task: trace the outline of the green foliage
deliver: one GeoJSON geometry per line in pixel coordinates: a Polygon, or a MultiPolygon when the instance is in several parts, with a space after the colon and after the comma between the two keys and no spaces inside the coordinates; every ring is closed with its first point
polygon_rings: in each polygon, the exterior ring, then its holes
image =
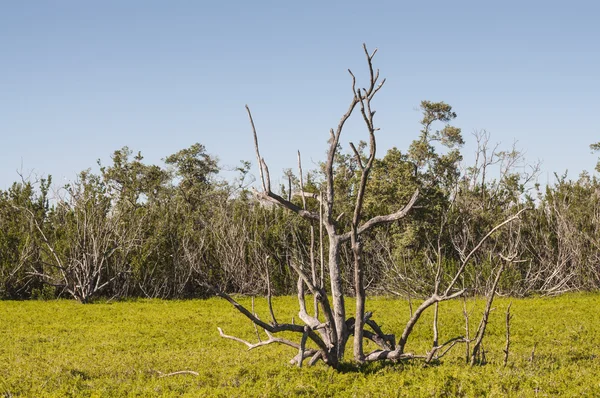
{"type": "MultiPolygon", "coordinates": [[[[75,396],[270,396],[359,396],[363,397],[396,396],[597,396],[600,392],[598,359],[600,342],[600,325],[596,312],[600,299],[597,294],[571,294],[556,298],[512,299],[511,348],[507,367],[502,366],[505,338],[504,311],[510,300],[498,299],[492,314],[485,345],[488,364],[471,368],[464,362],[464,346],[456,345],[440,364],[425,366],[421,361],[371,364],[359,367],[348,363],[339,373],[321,364],[311,367],[280,366],[296,352],[288,347],[273,345],[249,351],[240,343],[220,338],[215,325],[255,342],[255,332],[249,322],[222,300],[190,301],[143,300],[82,306],[72,301],[30,302],[0,301],[0,393],[9,396],[54,397],[75,396]],[[160,378],[159,372],[167,373],[192,369],[200,376],[182,375],[160,378]]],[[[376,297],[370,303],[385,330],[398,331],[410,315],[406,301],[376,297]]],[[[461,301],[442,303],[440,310],[440,339],[444,340],[465,333],[461,301]]],[[[431,346],[431,312],[418,327],[407,349],[421,354],[431,346]]],[[[292,297],[276,297],[274,302],[278,317],[285,320],[296,315],[296,299],[292,297]]],[[[484,302],[469,300],[467,304],[474,329],[484,302]]],[[[268,319],[268,310],[264,299],[257,299],[256,312],[268,319]]],[[[241,298],[241,304],[249,305],[250,298],[241,298]]]]}
{"type": "Polygon", "coordinates": [[[140,152],[131,160],[132,151],[127,147],[123,147],[122,149],[115,151],[111,157],[113,164],[109,166],[104,166],[99,162],[102,180],[107,188],[107,192],[119,206],[135,206],[145,199],[148,200],[156,200],[158,195],[162,192],[162,188],[168,180],[169,176],[167,172],[155,165],[148,166],[142,163],[143,157],[140,152]]]}
{"type": "MultiPolygon", "coordinates": [[[[237,169],[239,176],[228,182],[220,178],[218,161],[199,143],[166,157],[163,165],[146,164],[142,155],[124,147],[114,152],[108,165],[101,164],[98,175],[87,170],[66,187],[51,187],[51,178],[16,183],[6,191],[0,191],[0,298],[47,297],[52,291],[58,297],[66,297],[82,285],[74,274],[61,272],[75,264],[84,264],[100,285],[87,299],[141,297],[182,298],[207,296],[203,283],[221,286],[225,290],[242,293],[264,293],[267,270],[275,293],[286,294],[294,291],[296,282],[288,263],[309,264],[310,225],[289,212],[258,203],[248,189],[249,163],[244,161],[237,169]]],[[[461,165],[462,131],[451,124],[457,116],[449,104],[422,101],[421,133],[406,152],[393,148],[374,161],[363,206],[363,220],[400,210],[418,188],[420,193],[416,205],[404,219],[365,234],[363,244],[366,280],[371,288],[419,296],[431,294],[434,264],[442,264],[446,280],[462,261],[458,248],[473,248],[487,232],[521,208],[530,208],[513,227],[496,232],[472,258],[464,274],[476,293],[484,294],[500,254],[518,253],[518,262],[509,267],[500,284],[501,292],[512,294],[551,293],[600,287],[597,249],[600,245],[600,182],[585,172],[576,182],[558,175],[556,184],[538,190],[535,200],[530,194],[535,170],[525,172],[522,153],[515,149],[503,150],[486,146],[490,136],[485,132],[475,137],[479,146],[474,165],[461,165]]],[[[334,161],[334,183],[336,191],[334,214],[339,230],[349,230],[361,175],[355,154],[339,151],[334,161]]],[[[305,171],[304,190],[317,195],[323,191],[323,169],[305,171]]],[[[348,291],[352,291],[351,252],[348,245],[341,247],[342,275],[348,291]]],[[[292,195],[299,190],[299,179],[288,170],[289,184],[282,185],[281,194],[301,206],[301,197],[292,195]]],[[[307,208],[318,213],[319,201],[306,197],[307,208]]],[[[365,141],[356,146],[359,158],[365,161],[365,141]]],[[[84,300],[78,292],[74,297],[84,300]]]]}
{"type": "Polygon", "coordinates": [[[55,292],[55,288],[52,286],[46,285],[41,286],[43,287],[32,289],[31,295],[31,299],[36,300],[40,300],[47,301],[55,298],[56,293],[55,292]]]}
{"type": "Polygon", "coordinates": [[[30,296],[32,291],[41,287],[41,279],[30,276],[30,272],[40,270],[43,262],[43,255],[40,247],[41,243],[37,237],[35,223],[43,224],[49,211],[48,194],[52,180],[50,176],[46,179],[40,179],[38,192],[33,182],[26,181],[21,183],[15,183],[5,192],[0,191],[0,298],[26,298],[30,296]]]}
{"type": "Polygon", "coordinates": [[[422,128],[419,139],[414,141],[409,148],[409,154],[410,158],[419,169],[428,166],[429,171],[435,171],[433,175],[441,176],[440,172],[443,168],[453,167],[457,161],[461,159],[459,152],[455,149],[460,148],[464,143],[460,129],[448,124],[457,117],[451,106],[442,102],[435,103],[428,101],[421,101],[421,108],[423,118],[421,121],[422,128]],[[446,155],[438,155],[434,145],[436,142],[445,147],[452,150],[446,155]],[[436,122],[445,123],[444,127],[439,130],[434,130],[432,125],[436,122]]]}
{"type": "MultiPolygon", "coordinates": [[[[589,145],[591,146],[590,147],[590,148],[594,153],[600,151],[600,142],[589,145]]],[[[596,171],[599,171],[600,173],[600,161],[599,161],[596,166],[596,171]]]]}

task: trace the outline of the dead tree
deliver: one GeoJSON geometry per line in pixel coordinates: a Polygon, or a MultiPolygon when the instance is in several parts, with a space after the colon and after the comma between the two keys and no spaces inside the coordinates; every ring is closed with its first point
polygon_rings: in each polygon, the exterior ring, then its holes
{"type": "Polygon", "coordinates": [[[58,199],[54,213],[55,223],[64,235],[64,242],[59,242],[46,231],[29,208],[16,208],[26,213],[43,243],[42,250],[46,254],[42,269],[31,269],[29,274],[41,278],[45,284],[56,287],[80,302],[87,303],[116,280],[129,272],[128,265],[129,255],[139,244],[141,223],[136,223],[124,219],[124,214],[111,211],[110,201],[95,184],[98,182],[93,177],[82,173],[82,179],[69,187],[67,196],[58,199]]]}
{"type": "Polygon", "coordinates": [[[379,81],[379,71],[373,68],[372,60],[377,50],[370,53],[363,44],[369,71],[369,80],[367,88],[357,88],[355,76],[349,71],[352,81],[352,97],[348,108],[335,129],[331,129],[326,162],[324,166],[324,193],[305,192],[301,179],[299,196],[317,201],[319,205],[319,212],[308,209],[304,200],[302,207],[272,191],[268,164],[260,154],[257,131],[250,109],[246,107],[253,133],[262,191],[255,190],[255,195],[261,200],[287,209],[322,229],[327,238],[327,259],[325,268],[329,273],[329,290],[325,287],[323,275],[316,277],[316,268],[313,260],[310,267],[290,261],[290,267],[298,274],[298,289],[299,317],[305,325],[277,322],[269,301],[272,322],[267,323],[220,289],[212,287],[215,294],[225,299],[257,326],[263,328],[269,338],[254,344],[227,334],[219,328],[219,332],[222,337],[244,343],[250,349],[273,343],[285,344],[299,351],[292,361],[300,366],[305,358],[311,358],[309,365],[321,360],[336,369],[344,358],[345,348],[350,337],[354,335],[354,359],[358,362],[393,359],[427,358],[404,352],[408,338],[423,312],[433,304],[461,296],[465,290],[456,287],[470,259],[488,237],[500,228],[518,217],[518,213],[493,228],[463,260],[458,270],[443,290],[441,286],[442,274],[440,269],[434,293],[415,310],[407,324],[397,345],[395,335],[384,333],[380,327],[372,318],[372,313],[365,311],[366,304],[362,242],[367,232],[379,225],[396,221],[406,216],[417,200],[419,192],[415,191],[405,206],[390,214],[376,216],[367,220],[363,219],[363,205],[370,173],[376,156],[376,127],[374,121],[375,112],[372,108],[372,101],[386,80],[379,81]],[[350,229],[344,232],[339,222],[340,214],[335,214],[334,205],[336,194],[334,183],[334,162],[339,150],[340,138],[346,123],[357,107],[368,132],[368,155],[363,155],[354,144],[349,143],[358,167],[356,193],[350,229]],[[340,255],[342,245],[350,243],[353,255],[354,292],[356,299],[355,315],[348,318],[344,302],[340,255]],[[309,315],[305,301],[305,288],[311,293],[318,304],[318,310],[309,315]],[[292,331],[301,335],[300,343],[274,336],[279,332],[292,331]],[[368,354],[363,353],[363,338],[374,342],[380,348],[368,354]],[[315,348],[307,348],[307,341],[311,341],[315,348]]]}
{"type": "Polygon", "coordinates": [[[346,345],[350,336],[355,335],[355,360],[363,361],[362,338],[369,338],[384,348],[389,347],[390,337],[382,333],[378,326],[365,311],[365,293],[363,277],[361,236],[376,226],[401,219],[410,211],[418,196],[417,190],[405,206],[392,214],[374,217],[366,221],[362,219],[364,198],[369,177],[376,154],[376,146],[374,117],[375,113],[371,106],[372,100],[383,85],[386,79],[379,81],[379,71],[375,70],[372,63],[376,50],[371,53],[363,45],[369,69],[369,82],[367,88],[357,88],[355,75],[349,70],[352,81],[352,97],[348,108],[335,129],[331,129],[325,169],[325,186],[323,195],[301,191],[297,195],[317,200],[321,206],[319,212],[309,210],[296,204],[272,191],[268,166],[260,154],[257,131],[249,107],[247,110],[253,132],[262,190],[254,192],[258,198],[286,208],[323,229],[328,239],[326,268],[329,272],[329,291],[314,275],[314,266],[310,270],[302,264],[289,263],[298,275],[299,318],[304,322],[305,326],[289,324],[267,324],[242,307],[223,292],[217,290],[218,295],[227,299],[256,324],[264,328],[270,334],[285,330],[297,331],[303,335],[302,341],[311,340],[321,349],[316,351],[303,349],[295,343],[269,338],[268,342],[277,342],[301,349],[297,357],[299,365],[309,352],[313,357],[313,362],[319,359],[336,368],[344,356],[346,345]],[[334,206],[336,195],[334,187],[334,162],[339,149],[340,138],[346,123],[358,107],[369,134],[369,156],[363,160],[354,144],[350,144],[361,172],[350,230],[341,232],[334,206]],[[351,243],[354,259],[355,292],[357,299],[355,317],[347,318],[344,297],[340,258],[340,247],[347,242],[351,243]],[[305,287],[314,297],[324,320],[308,313],[305,302],[305,287]],[[370,325],[374,332],[365,330],[364,324],[370,325]]]}

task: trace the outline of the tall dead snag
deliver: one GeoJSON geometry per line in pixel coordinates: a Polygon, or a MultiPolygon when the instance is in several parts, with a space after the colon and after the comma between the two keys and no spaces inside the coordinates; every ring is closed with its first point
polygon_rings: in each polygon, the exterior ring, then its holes
{"type": "MultiPolygon", "coordinates": [[[[336,128],[330,130],[329,148],[325,165],[324,195],[305,192],[302,183],[299,196],[312,198],[320,202],[320,212],[315,212],[307,209],[305,205],[301,207],[272,191],[269,170],[260,152],[257,131],[250,109],[246,107],[253,133],[255,149],[262,191],[255,191],[256,198],[284,207],[310,222],[313,226],[318,223],[320,229],[326,234],[328,255],[326,261],[330,284],[328,292],[323,283],[319,283],[314,259],[309,268],[301,264],[289,263],[299,277],[298,285],[299,317],[307,327],[297,325],[265,324],[238,304],[233,304],[247,317],[270,333],[275,333],[281,330],[292,330],[302,334],[302,341],[309,339],[321,349],[313,356],[313,362],[319,359],[336,368],[343,358],[346,345],[350,336],[355,335],[355,360],[364,361],[362,338],[368,338],[386,349],[393,345],[393,337],[384,334],[376,323],[365,312],[365,294],[361,236],[376,226],[402,219],[413,206],[418,196],[417,190],[405,206],[392,214],[377,216],[365,221],[362,219],[364,199],[368,180],[376,155],[376,146],[374,112],[371,105],[373,99],[386,80],[379,80],[379,71],[374,68],[372,62],[377,50],[370,52],[363,46],[369,70],[369,81],[366,88],[357,88],[355,75],[349,70],[352,81],[352,97],[346,112],[342,116],[336,128]],[[334,186],[334,162],[339,149],[340,138],[346,123],[358,107],[369,136],[369,153],[367,158],[363,159],[354,145],[350,144],[360,168],[360,182],[358,186],[350,231],[341,232],[334,209],[336,194],[334,186]],[[354,271],[356,302],[355,316],[347,319],[344,298],[340,259],[341,245],[350,242],[354,258],[354,271]],[[305,288],[313,295],[324,321],[320,321],[316,313],[312,316],[307,312],[305,302],[305,288]],[[367,324],[373,331],[364,330],[367,324]]],[[[297,357],[300,361],[312,351],[303,349],[303,343],[298,348],[300,352],[297,357]]],[[[217,291],[218,295],[227,299],[225,293],[217,291]]],[[[310,236],[314,236],[313,228],[310,236]]]]}
{"type": "MultiPolygon", "coordinates": [[[[326,162],[324,166],[324,190],[320,194],[305,191],[302,175],[300,179],[300,191],[294,194],[302,198],[302,206],[296,205],[289,194],[286,199],[272,191],[268,166],[260,152],[257,130],[249,106],[246,107],[252,130],[259,173],[261,190],[255,190],[255,195],[258,199],[285,208],[306,220],[313,226],[318,223],[320,237],[326,234],[328,255],[326,262],[321,243],[321,275],[318,275],[314,254],[314,243],[311,242],[311,264],[300,264],[290,261],[289,265],[298,275],[298,290],[299,318],[305,325],[276,323],[274,316],[271,323],[264,322],[225,293],[213,287],[214,292],[229,302],[256,325],[263,328],[269,338],[254,344],[226,334],[219,328],[220,336],[244,343],[249,349],[273,343],[285,344],[296,349],[298,353],[291,361],[300,366],[305,358],[310,358],[309,365],[321,360],[336,369],[344,358],[345,348],[350,336],[354,336],[354,359],[358,362],[392,359],[428,358],[405,353],[404,348],[411,332],[425,310],[432,305],[461,296],[465,290],[456,288],[470,259],[489,236],[506,224],[518,218],[520,212],[493,228],[463,260],[451,281],[442,290],[443,275],[441,258],[433,295],[422,303],[413,313],[404,330],[397,345],[394,334],[385,334],[380,327],[372,318],[372,313],[365,310],[366,303],[362,238],[374,227],[399,220],[406,216],[420,195],[417,189],[405,206],[390,214],[376,216],[367,220],[363,219],[363,207],[368,183],[376,155],[376,128],[374,120],[375,112],[372,108],[372,101],[386,80],[379,80],[379,71],[374,68],[372,62],[377,50],[370,53],[363,44],[369,72],[369,80],[366,88],[357,88],[356,78],[350,70],[353,94],[349,105],[335,129],[331,129],[326,162]],[[334,208],[336,194],[334,180],[334,165],[340,146],[340,138],[345,125],[357,107],[368,132],[367,155],[358,150],[354,144],[349,143],[357,165],[356,175],[355,198],[349,230],[344,231],[334,208]],[[350,243],[353,258],[354,292],[356,299],[355,315],[347,318],[344,297],[340,255],[342,245],[350,243]],[[300,336],[300,343],[275,337],[275,333],[283,331],[297,332],[300,336]],[[319,307],[311,315],[307,310],[304,296],[308,290],[319,307]],[[363,339],[372,340],[380,349],[365,355],[363,348],[363,339]],[[319,202],[319,211],[310,210],[305,203],[306,197],[319,202]],[[323,270],[329,271],[329,290],[325,288],[323,270]]],[[[437,348],[436,338],[436,351],[443,347],[453,345],[452,341],[437,348]]],[[[311,227],[311,241],[316,232],[311,227]]]]}

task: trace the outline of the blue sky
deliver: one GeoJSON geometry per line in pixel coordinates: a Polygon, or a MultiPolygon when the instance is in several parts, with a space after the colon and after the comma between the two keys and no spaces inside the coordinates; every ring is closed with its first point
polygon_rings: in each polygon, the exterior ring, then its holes
{"type": "MultiPolygon", "coordinates": [[[[419,132],[417,108],[421,100],[446,101],[459,113],[454,125],[461,127],[468,142],[465,151],[472,149],[471,131],[485,129],[506,148],[516,140],[530,161],[543,160],[541,182],[568,169],[571,177],[594,167],[597,156],[590,153],[589,144],[600,140],[598,123],[600,83],[600,7],[597,2],[507,1],[498,2],[306,1],[100,1],[4,1],[0,15],[0,133],[3,151],[0,157],[0,190],[19,178],[16,171],[53,175],[57,184],[73,179],[78,171],[94,166],[97,158],[108,164],[111,152],[126,145],[144,155],[147,162],[158,163],[168,155],[199,141],[227,167],[235,167],[240,160],[254,160],[251,133],[243,105],[250,104],[260,135],[261,151],[276,176],[283,168],[296,166],[295,151],[301,149],[307,170],[324,157],[329,128],[336,126],[351,97],[348,67],[365,83],[366,71],[362,43],[379,50],[375,63],[387,81],[376,102],[380,154],[394,145],[404,150],[419,132]]],[[[365,133],[357,119],[348,126],[344,142],[361,140],[365,133]]]]}

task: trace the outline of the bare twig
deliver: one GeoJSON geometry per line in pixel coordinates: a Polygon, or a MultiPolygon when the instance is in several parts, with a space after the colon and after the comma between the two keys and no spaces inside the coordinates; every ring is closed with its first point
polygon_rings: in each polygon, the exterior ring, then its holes
{"type": "Polygon", "coordinates": [[[533,363],[535,358],[535,353],[537,345],[537,342],[535,342],[532,349],[529,359],[529,362],[533,363]]]}
{"type": "Polygon", "coordinates": [[[466,345],[465,343],[466,349],[465,361],[467,364],[469,360],[470,350],[470,340],[469,315],[467,309],[467,305],[466,298],[467,297],[463,296],[463,313],[465,320],[465,335],[466,345]]]}
{"type": "Polygon", "coordinates": [[[503,261],[500,265],[496,275],[495,279],[488,295],[485,311],[484,312],[476,334],[475,341],[471,355],[471,366],[475,365],[478,362],[485,362],[484,355],[482,348],[482,344],[485,333],[489,319],[489,315],[491,311],[491,307],[494,299],[498,283],[503,272],[505,267],[505,263],[503,261]],[[479,356],[480,350],[481,348],[481,359],[479,356]]]}
{"type": "Polygon", "coordinates": [[[250,121],[253,132],[254,141],[255,149],[259,170],[263,191],[267,192],[267,186],[263,172],[263,164],[264,162],[260,155],[258,140],[258,138],[255,126],[252,115],[250,109],[248,105],[245,105],[250,121]]]}
{"type": "Polygon", "coordinates": [[[505,356],[504,354],[503,366],[507,366],[509,354],[510,344],[510,323],[512,316],[510,312],[512,301],[508,306],[506,312],[506,342],[504,350],[503,349],[505,356]]]}
{"type": "MultiPolygon", "coordinates": [[[[394,213],[388,215],[384,215],[376,216],[370,219],[358,228],[358,233],[359,235],[370,230],[372,228],[378,225],[395,221],[399,220],[405,217],[411,209],[418,198],[419,192],[417,189],[407,204],[401,209],[394,213]]],[[[340,236],[341,241],[344,242],[350,240],[350,232],[340,236]]]]}
{"type": "Polygon", "coordinates": [[[272,299],[271,288],[269,270],[268,260],[268,256],[267,255],[266,272],[267,294],[267,298],[269,310],[271,316],[272,322],[275,326],[277,324],[277,320],[276,320],[272,304],[272,299]]]}
{"type": "Polygon", "coordinates": [[[273,336],[272,334],[265,330],[268,337],[268,340],[259,341],[258,343],[251,343],[243,339],[234,336],[226,335],[219,326],[217,328],[221,337],[239,342],[245,344],[248,348],[250,350],[267,345],[274,343],[278,343],[292,347],[298,349],[300,348],[300,345],[292,341],[285,339],[273,336]]]}
{"type": "MultiPolygon", "coordinates": [[[[254,316],[258,316],[257,315],[255,311],[255,298],[256,297],[252,296],[252,300],[251,305],[252,305],[251,309],[254,316]]],[[[254,323],[252,323],[255,330],[256,335],[259,342],[262,341],[259,333],[257,325],[254,323]]]]}

